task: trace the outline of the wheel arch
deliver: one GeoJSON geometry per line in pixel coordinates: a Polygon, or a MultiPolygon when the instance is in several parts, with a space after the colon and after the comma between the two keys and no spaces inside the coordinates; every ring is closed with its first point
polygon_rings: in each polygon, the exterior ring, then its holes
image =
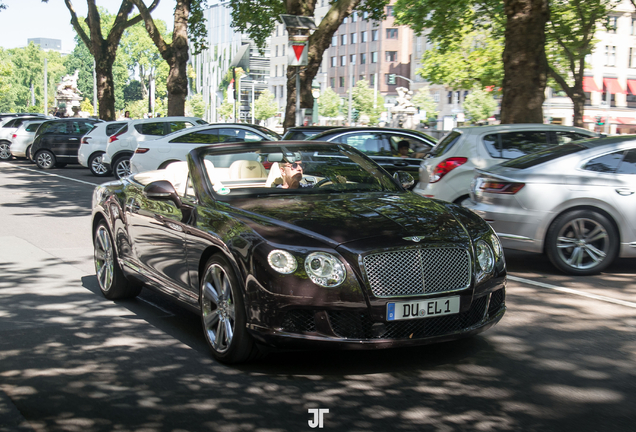
{"type": "Polygon", "coordinates": [[[133,156],[134,152],[129,150],[122,150],[113,155],[111,159],[112,165],[114,165],[119,159],[123,157],[127,157],[131,158],[133,156]]]}
{"type": "Polygon", "coordinates": [[[589,204],[581,204],[570,207],[563,209],[553,217],[547,225],[543,234],[543,253],[546,253],[547,237],[550,229],[558,218],[567,213],[574,211],[582,210],[595,211],[601,214],[608,219],[615,229],[618,235],[618,239],[619,247],[621,242],[622,234],[619,225],[612,214],[606,210],[600,207],[589,204]]]}
{"type": "Polygon", "coordinates": [[[160,164],[158,168],[159,169],[164,169],[170,164],[174,162],[179,162],[183,160],[175,159],[171,159],[166,161],[165,161],[160,164]]]}

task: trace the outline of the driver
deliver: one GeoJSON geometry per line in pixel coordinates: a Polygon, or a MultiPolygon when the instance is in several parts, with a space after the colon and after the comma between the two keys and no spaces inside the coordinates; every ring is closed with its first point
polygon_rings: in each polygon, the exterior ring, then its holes
{"type": "Polygon", "coordinates": [[[280,188],[291,189],[295,189],[301,187],[312,187],[311,184],[304,183],[300,183],[303,177],[303,172],[302,161],[296,161],[292,163],[286,162],[280,164],[281,178],[282,176],[283,181],[282,185],[276,186],[280,188]]]}

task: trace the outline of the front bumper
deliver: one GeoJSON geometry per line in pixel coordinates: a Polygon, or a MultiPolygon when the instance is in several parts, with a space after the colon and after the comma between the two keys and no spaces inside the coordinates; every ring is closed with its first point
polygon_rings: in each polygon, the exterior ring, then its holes
{"type": "Polygon", "coordinates": [[[423,345],[458,339],[480,333],[488,329],[501,320],[506,310],[504,280],[500,284],[500,288],[472,300],[469,308],[458,314],[418,319],[386,322],[372,319],[367,309],[337,310],[294,309],[287,311],[279,328],[269,328],[257,325],[249,325],[248,328],[253,337],[261,344],[279,348],[321,348],[344,349],[377,349],[423,345]]]}

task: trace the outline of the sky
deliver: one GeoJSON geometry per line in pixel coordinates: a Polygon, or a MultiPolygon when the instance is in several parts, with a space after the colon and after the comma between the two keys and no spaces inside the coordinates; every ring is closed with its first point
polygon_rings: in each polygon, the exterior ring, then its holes
{"type": "MultiPolygon", "coordinates": [[[[2,0],[8,7],[0,12],[0,47],[7,49],[9,48],[26,47],[28,38],[43,38],[60,39],[62,43],[62,52],[71,52],[75,45],[75,32],[70,22],[70,13],[65,4],[64,0],[49,0],[47,4],[39,0],[2,0]]],[[[169,30],[173,29],[173,13],[176,2],[172,0],[160,0],[159,4],[152,14],[154,18],[161,19],[165,21],[169,30]]],[[[110,13],[115,14],[121,5],[121,0],[96,0],[97,6],[106,8],[110,13]]],[[[87,0],[71,0],[74,9],[78,17],[85,17],[87,13],[87,0]]],[[[145,0],[146,5],[150,4],[151,0],[145,0]]]]}

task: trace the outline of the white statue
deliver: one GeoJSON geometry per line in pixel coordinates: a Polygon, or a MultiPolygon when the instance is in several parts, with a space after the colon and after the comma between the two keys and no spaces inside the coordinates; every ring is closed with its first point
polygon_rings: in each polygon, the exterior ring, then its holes
{"type": "Polygon", "coordinates": [[[404,109],[414,107],[414,105],[411,101],[413,92],[404,87],[397,87],[396,90],[399,96],[396,98],[397,106],[397,110],[404,109]]]}

